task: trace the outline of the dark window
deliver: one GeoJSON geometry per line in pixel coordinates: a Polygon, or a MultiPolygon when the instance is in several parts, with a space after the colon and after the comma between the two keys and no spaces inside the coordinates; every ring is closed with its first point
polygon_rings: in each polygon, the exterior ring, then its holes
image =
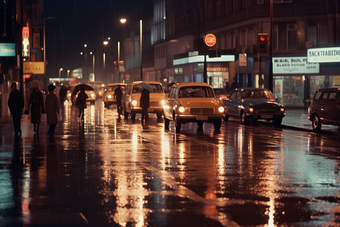
{"type": "Polygon", "coordinates": [[[324,92],[320,97],[320,99],[327,100],[329,93],[330,92],[324,92]]]}
{"type": "Polygon", "coordinates": [[[336,102],[337,100],[337,92],[333,91],[335,92],[330,92],[328,99],[330,101],[336,102]]]}
{"type": "Polygon", "coordinates": [[[314,99],[319,99],[322,93],[322,91],[321,93],[320,91],[316,93],[314,97],[314,99]]]}

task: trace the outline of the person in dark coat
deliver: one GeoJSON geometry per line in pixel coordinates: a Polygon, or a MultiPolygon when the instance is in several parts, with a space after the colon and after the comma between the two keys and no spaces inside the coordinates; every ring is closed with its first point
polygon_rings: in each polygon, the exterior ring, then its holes
{"type": "Polygon", "coordinates": [[[118,118],[120,118],[120,116],[122,113],[122,103],[121,101],[123,93],[120,85],[119,84],[115,90],[114,97],[116,100],[117,108],[118,118]]]}
{"type": "Polygon", "coordinates": [[[67,90],[65,86],[61,86],[59,92],[59,99],[61,100],[59,100],[62,105],[66,99],[67,95],[67,90]]]}
{"type": "Polygon", "coordinates": [[[12,83],[11,88],[12,90],[9,97],[8,102],[8,106],[10,110],[13,120],[14,128],[15,132],[15,136],[19,136],[22,134],[21,127],[21,117],[24,106],[24,101],[22,93],[17,89],[17,85],[16,83],[12,83]]]}
{"type": "Polygon", "coordinates": [[[30,96],[29,105],[31,105],[31,123],[33,123],[34,127],[34,132],[39,132],[39,125],[41,121],[41,114],[44,109],[43,96],[42,92],[38,89],[40,88],[34,88],[30,96]]]}
{"type": "Polygon", "coordinates": [[[55,92],[54,91],[55,87],[54,85],[50,85],[49,84],[48,89],[50,93],[46,96],[45,106],[45,110],[47,119],[47,123],[50,127],[48,134],[51,136],[53,136],[55,132],[55,128],[58,122],[58,115],[60,111],[60,107],[58,98],[55,92]]]}
{"type": "Polygon", "coordinates": [[[84,117],[84,109],[87,108],[86,103],[86,99],[88,99],[88,95],[86,94],[84,89],[82,89],[80,93],[78,95],[76,102],[76,104],[79,110],[79,118],[81,117],[83,121],[84,117]]]}
{"type": "Polygon", "coordinates": [[[143,88],[141,95],[140,101],[140,105],[142,108],[142,117],[141,122],[143,125],[144,118],[146,122],[148,119],[148,109],[150,106],[149,94],[150,94],[149,90],[148,90],[145,88],[143,88]]]}

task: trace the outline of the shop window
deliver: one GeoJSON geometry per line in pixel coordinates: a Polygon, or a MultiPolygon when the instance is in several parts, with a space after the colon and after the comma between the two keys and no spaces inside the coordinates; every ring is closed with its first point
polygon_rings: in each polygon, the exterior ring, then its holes
{"type": "Polygon", "coordinates": [[[287,106],[303,107],[304,105],[304,81],[303,76],[275,76],[273,82],[274,88],[274,92],[273,92],[277,100],[284,105],[287,106]]]}

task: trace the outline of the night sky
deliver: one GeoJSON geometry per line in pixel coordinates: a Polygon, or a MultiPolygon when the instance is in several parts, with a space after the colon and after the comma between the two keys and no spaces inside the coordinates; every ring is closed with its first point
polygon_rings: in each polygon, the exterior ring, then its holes
{"type": "MultiPolygon", "coordinates": [[[[85,57],[80,55],[81,50],[85,52],[84,43],[88,44],[87,51],[92,51],[97,56],[102,56],[104,51],[106,54],[106,65],[117,59],[117,42],[123,40],[124,25],[119,23],[120,17],[126,17],[128,18],[133,16],[132,9],[140,7],[147,8],[152,12],[153,0],[122,0],[124,1],[113,0],[45,0],[42,18],[51,17],[55,17],[55,20],[46,20],[46,48],[47,70],[47,77],[58,77],[59,68],[63,68],[62,77],[66,77],[68,69],[72,70],[81,67],[85,65],[85,57]],[[104,46],[103,42],[107,37],[111,37],[111,42],[108,46],[104,46]]],[[[92,65],[92,56],[88,55],[88,62],[92,65]]],[[[132,18],[135,20],[141,19],[139,18],[132,18]]]]}

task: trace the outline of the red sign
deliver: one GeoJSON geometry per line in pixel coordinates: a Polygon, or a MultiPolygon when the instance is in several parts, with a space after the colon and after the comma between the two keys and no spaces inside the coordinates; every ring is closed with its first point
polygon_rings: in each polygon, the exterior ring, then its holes
{"type": "Polygon", "coordinates": [[[209,47],[211,47],[215,45],[216,43],[216,39],[215,35],[211,34],[207,34],[205,37],[205,44],[209,47]]]}

